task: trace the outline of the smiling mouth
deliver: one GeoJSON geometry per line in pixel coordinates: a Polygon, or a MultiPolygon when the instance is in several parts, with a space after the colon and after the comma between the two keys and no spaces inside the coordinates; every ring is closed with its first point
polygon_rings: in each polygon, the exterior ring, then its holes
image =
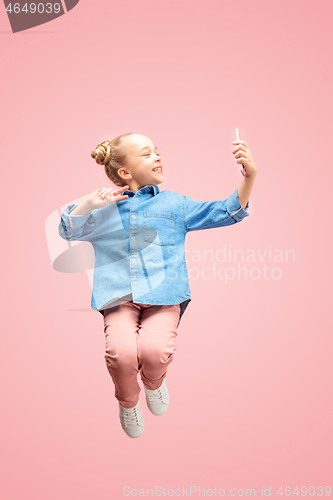
{"type": "Polygon", "coordinates": [[[153,172],[160,173],[162,173],[162,168],[160,167],[155,167],[157,168],[153,169],[153,172]]]}

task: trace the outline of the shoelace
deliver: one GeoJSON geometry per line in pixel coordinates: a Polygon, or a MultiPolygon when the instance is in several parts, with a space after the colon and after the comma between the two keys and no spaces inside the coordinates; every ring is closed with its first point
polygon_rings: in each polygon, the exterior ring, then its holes
{"type": "Polygon", "coordinates": [[[123,416],[123,421],[126,426],[130,424],[138,424],[140,423],[139,416],[137,412],[135,407],[133,408],[124,408],[122,418],[123,416]]]}
{"type": "Polygon", "coordinates": [[[163,395],[162,391],[158,388],[152,392],[147,392],[147,397],[149,401],[149,403],[153,404],[156,403],[163,402],[163,395]]]}

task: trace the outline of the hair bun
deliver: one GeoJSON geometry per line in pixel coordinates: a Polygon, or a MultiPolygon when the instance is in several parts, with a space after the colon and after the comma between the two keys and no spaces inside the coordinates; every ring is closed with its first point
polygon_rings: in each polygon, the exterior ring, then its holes
{"type": "Polygon", "coordinates": [[[112,146],[110,142],[111,141],[104,141],[104,142],[97,146],[96,149],[91,152],[91,156],[95,159],[96,163],[100,165],[104,165],[108,163],[110,161],[112,153],[112,146]]]}

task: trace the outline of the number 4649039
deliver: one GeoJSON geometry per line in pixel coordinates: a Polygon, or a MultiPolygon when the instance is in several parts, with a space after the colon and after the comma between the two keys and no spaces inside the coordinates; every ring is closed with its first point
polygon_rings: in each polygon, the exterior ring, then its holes
{"type": "Polygon", "coordinates": [[[53,3],[47,3],[45,6],[44,3],[38,3],[36,6],[36,3],[26,3],[21,9],[21,5],[19,3],[15,3],[13,7],[11,3],[7,6],[6,11],[10,13],[18,13],[23,12],[28,13],[32,13],[32,14],[36,12],[41,13],[54,13],[59,14],[61,7],[59,3],[51,4],[53,3]]]}

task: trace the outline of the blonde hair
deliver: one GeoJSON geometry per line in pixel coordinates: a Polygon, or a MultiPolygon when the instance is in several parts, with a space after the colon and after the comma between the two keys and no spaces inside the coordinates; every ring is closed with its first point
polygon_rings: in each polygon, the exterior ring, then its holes
{"type": "Polygon", "coordinates": [[[105,165],[105,172],[108,178],[115,184],[119,186],[124,186],[127,184],[126,180],[121,178],[118,174],[118,169],[123,167],[126,159],[126,155],[120,147],[121,144],[126,137],[135,133],[130,131],[129,133],[125,133],[118,136],[111,141],[105,141],[98,145],[91,153],[91,157],[95,159],[96,163],[100,165],[105,165]]]}

